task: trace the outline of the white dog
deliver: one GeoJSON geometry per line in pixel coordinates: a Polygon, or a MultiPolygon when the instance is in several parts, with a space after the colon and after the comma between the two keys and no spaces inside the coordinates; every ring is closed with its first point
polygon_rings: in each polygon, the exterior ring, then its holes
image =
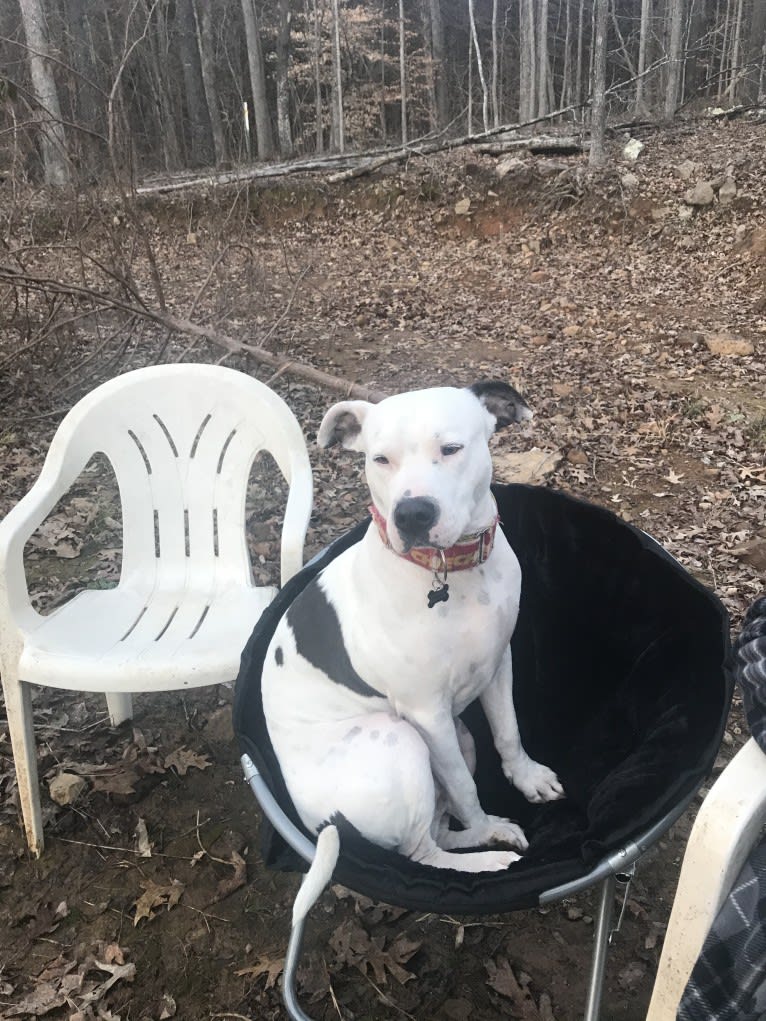
{"type": "Polygon", "coordinates": [[[306,827],[320,834],[313,892],[304,895],[309,905],[330,876],[338,855],[338,834],[328,822],[342,816],[370,841],[432,866],[476,872],[504,869],[520,856],[509,849],[459,851],[498,843],[525,850],[524,832],[511,821],[484,813],[473,780],[474,740],[457,716],[477,697],[481,700],[506,777],[533,803],[559,799],[564,792],[554,772],[529,758],[521,744],[513,703],[510,641],[518,614],[521,577],[517,559],[497,524],[497,511],[490,489],[492,467],[488,441],[495,429],[532,416],[521,396],[505,383],[479,383],[469,389],[435,388],[390,397],[377,404],[345,400],[331,408],[320,425],[317,442],[325,448],[337,443],[366,455],[366,477],[371,491],[373,520],[362,540],[337,557],[295,599],[274,633],[262,673],[263,705],[271,738],[289,793],[306,827]],[[450,815],[462,825],[462,830],[449,829],[450,815]]]}

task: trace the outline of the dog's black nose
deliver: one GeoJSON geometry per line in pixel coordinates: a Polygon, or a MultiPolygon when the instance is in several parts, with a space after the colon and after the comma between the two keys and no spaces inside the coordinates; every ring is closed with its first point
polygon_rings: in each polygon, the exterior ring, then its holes
{"type": "Polygon", "coordinates": [[[414,497],[401,500],[395,507],[393,518],[395,526],[403,539],[413,544],[427,544],[429,531],[439,518],[439,507],[433,500],[423,497],[414,497]]]}

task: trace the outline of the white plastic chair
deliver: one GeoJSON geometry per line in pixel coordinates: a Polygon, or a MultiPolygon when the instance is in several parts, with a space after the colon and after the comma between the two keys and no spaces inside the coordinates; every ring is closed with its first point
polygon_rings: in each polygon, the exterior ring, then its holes
{"type": "Polygon", "coordinates": [[[181,364],[138,369],[105,383],[78,402],[58,427],[39,477],[29,492],[0,524],[0,669],[26,835],[31,851],[39,856],[44,845],[29,684],[105,693],[112,726],[132,716],[132,692],[189,688],[235,680],[241,651],[257,619],[276,593],[276,588],[254,586],[245,535],[245,501],[251,467],[258,451],[269,450],[289,486],[281,538],[281,584],[300,569],[312,500],[311,469],[302,430],[286,403],[263,383],[232,369],[207,365],[181,364]],[[30,605],[23,561],[24,545],[96,453],[104,453],[114,469],[122,503],[123,535],[122,569],[118,586],[111,590],[86,590],[46,617],[30,605]]]}
{"type": "Polygon", "coordinates": [[[647,1021],[675,1021],[680,1001],[711,925],[725,901],[766,820],[766,756],[752,737],[724,769],[705,799],[695,820],[687,846],[647,1016],[647,1021]]]}

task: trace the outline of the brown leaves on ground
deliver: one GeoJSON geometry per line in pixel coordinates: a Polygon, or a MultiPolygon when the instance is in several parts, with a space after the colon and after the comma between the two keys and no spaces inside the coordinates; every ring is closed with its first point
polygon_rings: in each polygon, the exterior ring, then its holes
{"type": "Polygon", "coordinates": [[[377,984],[386,984],[388,974],[392,975],[400,984],[404,984],[415,976],[403,967],[421,947],[421,941],[412,941],[401,935],[389,942],[384,935],[370,936],[355,919],[351,918],[340,925],[330,938],[329,944],[334,953],[336,966],[350,965],[357,969],[365,976],[371,971],[377,984]]]}
{"type": "Polygon", "coordinates": [[[190,768],[203,770],[209,767],[211,763],[207,755],[201,755],[185,747],[181,747],[165,757],[164,762],[165,769],[174,768],[180,776],[185,776],[190,768]]]}
{"type": "Polygon", "coordinates": [[[518,980],[507,958],[499,957],[485,962],[485,966],[488,976],[488,985],[502,996],[510,1000],[514,1009],[514,1016],[524,1021],[555,1021],[550,997],[546,992],[541,993],[537,1004],[530,989],[531,977],[520,971],[518,980]]]}
{"type": "MultiPolygon", "coordinates": [[[[132,982],[136,975],[136,964],[124,962],[124,951],[116,944],[99,944],[78,963],[77,959],[70,959],[63,953],[49,964],[37,975],[33,991],[21,1000],[7,1005],[0,1018],[9,1021],[24,1017],[41,1017],[63,1007],[67,1008],[69,1021],[120,1021],[117,1017],[99,1003],[118,982],[132,982]],[[109,977],[104,979],[96,973],[107,973],[109,977]]],[[[12,990],[6,987],[4,999],[11,995],[12,990]]]]}
{"type": "Polygon", "coordinates": [[[250,978],[256,980],[265,975],[266,977],[265,989],[269,989],[274,987],[283,970],[284,964],[284,960],[283,956],[260,956],[252,965],[234,972],[237,976],[250,978]]]}

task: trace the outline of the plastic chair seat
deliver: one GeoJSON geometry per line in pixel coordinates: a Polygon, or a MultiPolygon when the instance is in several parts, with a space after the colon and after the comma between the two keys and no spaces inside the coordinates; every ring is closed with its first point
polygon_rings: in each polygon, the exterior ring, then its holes
{"type": "Polygon", "coordinates": [[[275,587],[246,588],[236,587],[223,592],[159,591],[148,597],[128,589],[83,592],[42,621],[39,627],[27,635],[19,666],[20,675],[27,681],[51,687],[100,692],[119,684],[129,668],[132,674],[130,687],[133,692],[157,690],[160,679],[164,688],[188,688],[235,680],[236,668],[232,672],[232,650],[241,650],[248,638],[253,625],[279,590],[275,587]]]}

